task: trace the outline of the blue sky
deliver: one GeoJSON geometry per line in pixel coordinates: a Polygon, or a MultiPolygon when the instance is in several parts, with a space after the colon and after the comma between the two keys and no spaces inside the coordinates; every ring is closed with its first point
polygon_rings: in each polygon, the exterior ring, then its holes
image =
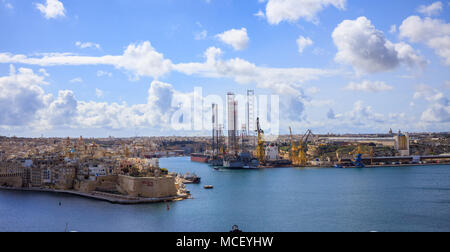
{"type": "Polygon", "coordinates": [[[100,0],[88,1],[66,0],[38,0],[34,1],[0,0],[0,28],[3,34],[0,45],[0,135],[41,136],[68,136],[201,135],[209,134],[207,130],[175,130],[171,122],[180,100],[191,99],[195,87],[202,87],[204,96],[213,95],[225,96],[229,90],[242,95],[249,89],[255,89],[256,93],[280,96],[280,131],[285,134],[290,126],[301,133],[309,128],[318,133],[371,133],[386,132],[390,129],[408,131],[448,131],[450,124],[449,92],[450,88],[450,45],[449,2],[442,1],[299,0],[169,0],[100,0]]]}

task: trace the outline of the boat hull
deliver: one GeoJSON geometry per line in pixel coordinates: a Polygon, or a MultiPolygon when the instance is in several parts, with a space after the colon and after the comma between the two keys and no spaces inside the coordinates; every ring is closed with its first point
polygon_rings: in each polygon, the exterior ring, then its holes
{"type": "Polygon", "coordinates": [[[204,163],[208,163],[208,157],[203,155],[191,155],[191,161],[193,162],[204,163]]]}

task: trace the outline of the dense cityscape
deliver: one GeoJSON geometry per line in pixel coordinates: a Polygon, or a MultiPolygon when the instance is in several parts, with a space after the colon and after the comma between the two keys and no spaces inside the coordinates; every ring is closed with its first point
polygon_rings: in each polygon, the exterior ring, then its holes
{"type": "Polygon", "coordinates": [[[122,203],[156,202],[188,198],[189,194],[184,183],[189,183],[182,174],[176,174],[158,165],[160,157],[190,156],[193,161],[208,163],[216,167],[223,166],[223,161],[231,159],[242,160],[242,167],[227,167],[231,169],[247,168],[243,165],[242,153],[249,153],[250,159],[256,159],[261,163],[252,168],[265,168],[268,163],[279,164],[273,167],[324,167],[357,168],[359,164],[365,167],[437,164],[450,164],[450,133],[393,133],[391,129],[388,134],[344,135],[314,135],[309,130],[307,135],[289,135],[281,136],[275,141],[264,142],[264,157],[259,157],[258,148],[250,143],[259,141],[256,136],[237,137],[240,146],[244,146],[237,153],[234,145],[224,141],[225,145],[221,147],[222,153],[217,152],[212,144],[213,137],[167,137],[101,138],[97,139],[41,138],[0,137],[0,184],[2,189],[28,189],[72,192],[82,196],[122,203]],[[399,143],[403,137],[405,141],[404,145],[399,143]],[[219,158],[222,164],[216,164],[219,158]]]}

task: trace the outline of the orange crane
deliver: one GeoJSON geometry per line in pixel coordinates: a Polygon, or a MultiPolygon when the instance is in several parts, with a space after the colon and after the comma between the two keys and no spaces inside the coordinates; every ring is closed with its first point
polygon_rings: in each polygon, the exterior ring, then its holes
{"type": "Polygon", "coordinates": [[[374,152],[373,147],[364,146],[360,144],[355,148],[356,149],[348,154],[353,155],[362,155],[364,154],[368,155],[371,159],[371,164],[373,164],[373,162],[374,152]]]}
{"type": "Polygon", "coordinates": [[[265,163],[265,141],[263,140],[264,132],[261,128],[260,125],[259,118],[257,118],[257,135],[258,133],[257,139],[256,154],[257,158],[261,165],[265,163]]]}
{"type": "Polygon", "coordinates": [[[301,142],[297,145],[294,140],[291,127],[289,127],[290,132],[291,142],[290,161],[291,161],[293,165],[303,167],[307,165],[308,161],[305,151],[305,139],[306,141],[309,136],[310,132],[309,130],[302,138],[301,142]]]}

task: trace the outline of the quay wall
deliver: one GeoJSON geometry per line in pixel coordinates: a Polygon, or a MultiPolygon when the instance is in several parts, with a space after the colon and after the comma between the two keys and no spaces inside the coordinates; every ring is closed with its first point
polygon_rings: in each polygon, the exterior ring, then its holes
{"type": "Polygon", "coordinates": [[[0,186],[5,186],[18,188],[22,187],[23,183],[23,181],[22,176],[12,176],[0,175],[0,186]]]}

